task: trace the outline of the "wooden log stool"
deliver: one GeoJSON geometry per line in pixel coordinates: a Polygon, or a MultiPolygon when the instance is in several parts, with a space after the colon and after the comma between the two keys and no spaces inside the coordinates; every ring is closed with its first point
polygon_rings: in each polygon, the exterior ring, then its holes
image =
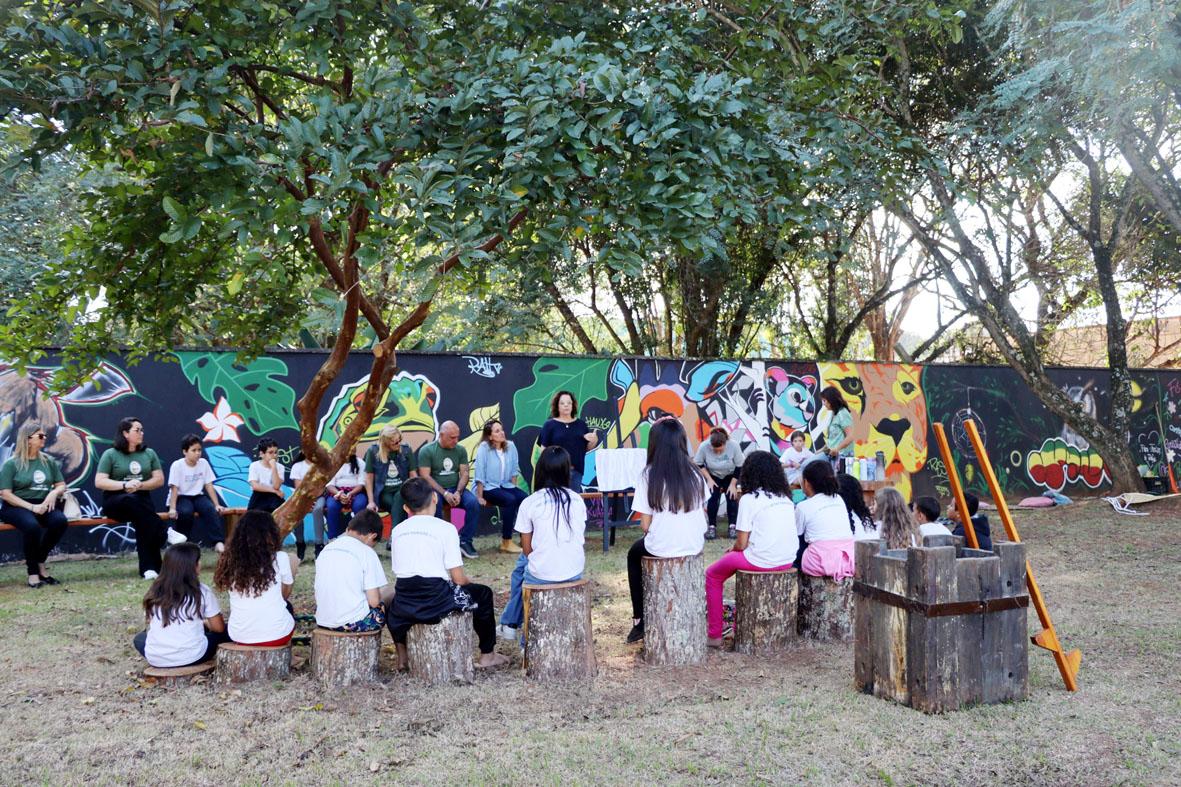
{"type": "Polygon", "coordinates": [[[707,634],[705,607],[705,582],[703,553],[697,555],[672,558],[644,557],[641,562],[644,593],[644,634],[643,657],[647,663],[668,666],[681,666],[705,663],[707,634]]]}
{"type": "Polygon", "coordinates": [[[472,616],[470,612],[448,615],[436,624],[416,624],[409,629],[406,643],[410,674],[431,685],[454,682],[472,683],[474,679],[473,641],[472,616]]]}
{"type": "Polygon", "coordinates": [[[317,627],[312,634],[312,675],[323,685],[337,687],[377,682],[382,630],[366,632],[341,632],[317,627]]]}
{"type": "Polygon", "coordinates": [[[587,680],[594,677],[597,671],[591,622],[591,586],[589,580],[584,579],[572,582],[540,585],[523,584],[525,639],[524,666],[526,678],[541,681],[587,680]]]}
{"type": "Polygon", "coordinates": [[[209,676],[214,670],[215,664],[212,660],[194,665],[181,667],[165,668],[148,667],[144,671],[145,678],[153,678],[158,685],[168,687],[191,684],[195,678],[202,676],[209,676]]]}
{"type": "Polygon", "coordinates": [[[797,618],[797,629],[800,636],[815,641],[849,641],[853,640],[852,578],[846,578],[838,582],[830,577],[814,577],[799,571],[798,577],[799,583],[797,618]]]}
{"type": "Polygon", "coordinates": [[[781,652],[797,639],[797,612],[799,589],[796,570],[759,572],[739,570],[736,575],[734,646],[736,651],[745,654],[757,654],[781,652]]]}
{"type": "Polygon", "coordinates": [[[1005,542],[995,543],[993,552],[963,548],[959,543],[879,552],[880,541],[857,542],[854,681],[858,689],[933,714],[974,704],[1023,699],[1028,695],[1028,644],[1025,545],[1005,542]]]}
{"type": "Polygon", "coordinates": [[[282,680],[289,676],[291,661],[291,645],[277,646],[252,646],[231,642],[218,646],[216,664],[216,681],[223,684],[247,682],[259,680],[282,680]]]}

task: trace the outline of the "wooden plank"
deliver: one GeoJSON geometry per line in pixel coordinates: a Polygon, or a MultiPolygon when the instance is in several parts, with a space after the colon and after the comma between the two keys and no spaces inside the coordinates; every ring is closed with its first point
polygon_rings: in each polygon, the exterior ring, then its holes
{"type": "MultiPolygon", "coordinates": [[[[997,702],[1026,699],[1028,695],[1028,609],[1020,608],[997,613],[991,616],[996,619],[997,637],[997,651],[996,670],[993,680],[986,681],[984,702],[997,702]]],[[[1003,597],[1021,594],[1025,590],[1026,550],[1024,544],[1009,542],[993,542],[998,561],[998,593],[1003,597]]]]}
{"type": "MultiPolygon", "coordinates": [[[[995,620],[997,613],[959,615],[957,620],[958,678],[956,688],[957,704],[961,706],[983,702],[983,686],[986,673],[990,670],[995,671],[995,637],[989,637],[989,621],[995,620]]],[[[956,561],[957,584],[957,600],[964,602],[985,601],[993,597],[999,586],[999,560],[991,555],[983,558],[964,558],[956,561]]]]}
{"type": "MultiPolygon", "coordinates": [[[[877,608],[872,626],[876,641],[874,651],[875,673],[875,696],[909,704],[907,649],[908,623],[911,613],[893,606],[882,604],[877,608]]],[[[908,575],[906,558],[887,555],[878,558],[881,586],[886,591],[901,595],[906,594],[908,575]]]]}
{"type": "MultiPolygon", "coordinates": [[[[928,713],[937,713],[957,708],[958,620],[953,617],[928,617],[912,614],[908,620],[907,651],[908,691],[911,706],[928,713]]],[[[908,551],[908,597],[929,604],[950,602],[956,599],[955,547],[945,546],[929,548],[913,548],[908,551]]]]}
{"type": "MultiPolygon", "coordinates": [[[[874,648],[876,641],[872,626],[872,620],[878,604],[861,594],[855,594],[853,599],[854,629],[854,684],[858,691],[870,694],[874,693],[874,648]]],[[[855,579],[873,587],[880,587],[880,577],[878,573],[877,556],[883,542],[875,539],[855,542],[855,579]]]]}
{"type": "Polygon", "coordinates": [[[947,471],[948,478],[957,511],[961,516],[968,547],[975,549],[979,549],[979,542],[973,526],[967,513],[967,506],[963,488],[959,478],[959,474],[942,423],[934,422],[932,426],[944,465],[947,471]]]}

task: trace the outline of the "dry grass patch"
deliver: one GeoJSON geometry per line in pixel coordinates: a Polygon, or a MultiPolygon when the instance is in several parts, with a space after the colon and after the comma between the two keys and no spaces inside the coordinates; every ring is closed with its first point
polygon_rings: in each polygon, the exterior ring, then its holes
{"type": "MultiPolygon", "coordinates": [[[[1067,507],[1017,515],[1034,568],[1066,646],[1083,649],[1080,693],[1065,693],[1050,655],[1035,648],[1030,653],[1031,700],[932,717],[852,691],[852,646],[803,646],[776,660],[717,653],[701,668],[662,670],[645,667],[622,641],[630,625],[623,556],[635,532],[621,532],[619,544],[605,557],[593,537],[588,543],[588,574],[596,580],[594,619],[600,675],[592,686],[552,688],[527,684],[518,669],[478,675],[475,686],[426,689],[405,676],[385,674],[384,685],[325,693],[301,670],[286,682],[227,690],[208,684],[164,691],[137,679],[143,665],[129,641],[142,622],[139,603],[145,588],[130,558],[55,563],[64,587],[25,591],[22,564],[0,568],[0,722],[11,744],[0,750],[0,767],[7,783],[352,783],[378,780],[411,783],[775,783],[800,780],[818,784],[1181,784],[1181,682],[1176,665],[1181,646],[1181,518],[1172,506],[1140,518],[1117,516],[1102,502],[1088,501],[1067,507]]],[[[498,609],[503,602],[513,559],[493,552],[486,538],[481,560],[469,561],[469,573],[497,590],[498,609]]],[[[296,580],[296,610],[312,611],[312,570],[309,564],[296,580]]],[[[713,560],[728,544],[710,543],[706,557],[713,560]]]]}

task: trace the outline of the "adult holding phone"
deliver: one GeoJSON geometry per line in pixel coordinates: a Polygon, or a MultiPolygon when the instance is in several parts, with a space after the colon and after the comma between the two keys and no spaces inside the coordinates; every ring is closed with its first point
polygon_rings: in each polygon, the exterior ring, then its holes
{"type": "Polygon", "coordinates": [[[538,443],[542,448],[557,446],[564,448],[570,456],[571,472],[570,488],[579,493],[583,490],[583,477],[585,469],[585,455],[598,445],[599,439],[597,433],[587,425],[585,421],[578,417],[578,405],[576,397],[571,391],[561,390],[555,394],[551,402],[551,417],[543,424],[538,443]]]}

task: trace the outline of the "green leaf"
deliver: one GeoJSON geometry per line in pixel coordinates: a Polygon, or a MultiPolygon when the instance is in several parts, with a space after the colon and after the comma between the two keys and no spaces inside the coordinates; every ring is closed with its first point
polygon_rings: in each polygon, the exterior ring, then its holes
{"type": "Polygon", "coordinates": [[[227,292],[232,296],[238,295],[242,288],[245,276],[244,271],[237,271],[230,278],[226,285],[227,292]]]}
{"type": "Polygon", "coordinates": [[[162,200],[162,207],[166,214],[175,221],[181,221],[185,216],[184,208],[171,197],[165,196],[162,200]]]}
{"type": "Polygon", "coordinates": [[[540,427],[550,416],[550,401],[557,390],[568,390],[574,393],[581,407],[588,401],[607,401],[607,378],[611,359],[554,358],[537,360],[534,365],[534,382],[529,387],[515,391],[513,399],[514,420],[513,431],[533,426],[540,427]]]}
{"type": "Polygon", "coordinates": [[[229,353],[178,352],[177,356],[186,379],[195,384],[201,397],[211,404],[216,404],[220,394],[225,397],[232,410],[242,416],[251,432],[257,436],[278,429],[298,429],[294,414],[295,391],[281,379],[289,373],[285,362],[275,357],[263,357],[242,365],[229,353]]]}

